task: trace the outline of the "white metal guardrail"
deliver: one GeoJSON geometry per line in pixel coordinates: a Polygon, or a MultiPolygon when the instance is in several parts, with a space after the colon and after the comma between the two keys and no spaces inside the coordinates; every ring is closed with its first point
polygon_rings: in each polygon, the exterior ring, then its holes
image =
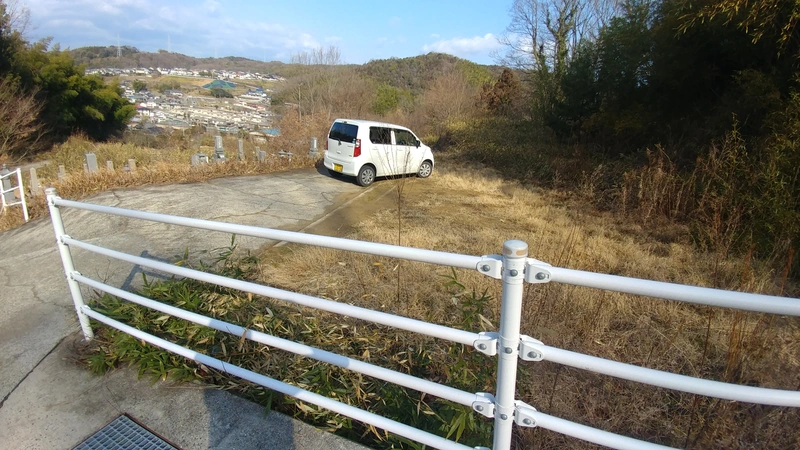
{"type": "Polygon", "coordinates": [[[436,448],[447,449],[469,449],[464,445],[244,369],[158,338],[98,313],[85,305],[80,288],[82,284],[132,302],[188,321],[351,370],[471,407],[476,412],[494,420],[493,450],[510,449],[513,425],[524,427],[541,427],[601,445],[625,449],[668,448],[662,446],[600,430],[545,414],[515,398],[517,361],[548,361],[642,383],[707,396],[766,405],[800,407],[800,392],[739,385],[695,378],[599,358],[549,346],[520,332],[521,311],[524,283],[557,282],[687,302],[787,315],[800,316],[800,299],[759,295],[636,279],[558,268],[528,257],[527,243],[515,240],[505,241],[502,255],[472,256],[321,236],[109,207],[61,199],[52,188],[47,190],[47,200],[64,269],[84,336],[90,340],[93,336],[89,318],[94,319],[157,346],[219,370],[436,448]],[[498,332],[474,333],[212,274],[136,256],[77,240],[66,234],[60,212],[61,206],[131,218],[262,238],[324,247],[475,270],[502,281],[501,323],[498,332]],[[496,393],[470,393],[364,362],[170,306],[86,277],[75,270],[70,248],[76,248],[176,275],[394,327],[467,345],[488,356],[498,356],[496,393]]]}
{"type": "Polygon", "coordinates": [[[8,171],[4,164],[0,173],[0,212],[5,212],[6,208],[10,206],[21,205],[25,222],[29,222],[29,216],[25,198],[25,195],[21,173],[21,169],[18,168],[13,171],[8,171]],[[11,186],[11,179],[15,174],[17,182],[16,186],[11,186]],[[19,192],[18,197],[14,194],[15,190],[19,192]]]}

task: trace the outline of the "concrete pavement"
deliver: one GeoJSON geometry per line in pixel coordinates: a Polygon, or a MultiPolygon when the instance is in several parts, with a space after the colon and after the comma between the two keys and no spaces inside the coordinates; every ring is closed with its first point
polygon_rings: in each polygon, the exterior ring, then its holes
{"type": "MultiPolygon", "coordinates": [[[[244,414],[240,420],[234,412],[248,411],[242,400],[221,392],[202,389],[173,389],[160,383],[154,387],[147,381],[135,381],[135,372],[119,371],[105,377],[95,377],[75,366],[73,350],[79,328],[48,217],[0,234],[0,422],[0,448],[71,448],[124,411],[182,448],[236,448],[232,435],[238,436],[243,448],[337,448],[335,444],[312,444],[302,436],[313,435],[316,430],[295,432],[305,426],[283,418],[273,419],[272,425],[252,422],[251,414],[244,414]],[[253,433],[260,433],[274,441],[283,435],[280,447],[267,447],[266,441],[249,440],[253,433]],[[213,423],[221,418],[227,432],[215,430],[213,423]],[[264,431],[237,432],[243,426],[264,431]]],[[[365,191],[348,180],[337,180],[310,169],[259,176],[217,179],[204,183],[145,187],[105,192],[84,201],[98,204],[249,225],[297,230],[332,211],[365,191]]],[[[170,261],[188,249],[194,259],[206,257],[205,251],[230,245],[230,234],[152,223],[65,208],[61,210],[67,233],[75,238],[129,253],[170,261]]],[[[131,287],[141,281],[140,268],[78,250],[72,252],[77,271],[116,286],[131,287]]],[[[262,239],[236,236],[239,250],[254,250],[268,242],[262,239]]]]}

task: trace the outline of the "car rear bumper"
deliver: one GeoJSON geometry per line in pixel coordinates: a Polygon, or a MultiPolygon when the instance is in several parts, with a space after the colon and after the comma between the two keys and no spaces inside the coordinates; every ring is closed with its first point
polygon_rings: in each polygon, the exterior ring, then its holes
{"type": "Polygon", "coordinates": [[[339,172],[345,175],[353,176],[357,175],[355,164],[351,161],[343,161],[329,157],[328,153],[326,151],[325,153],[323,161],[325,167],[329,170],[339,172]]]}

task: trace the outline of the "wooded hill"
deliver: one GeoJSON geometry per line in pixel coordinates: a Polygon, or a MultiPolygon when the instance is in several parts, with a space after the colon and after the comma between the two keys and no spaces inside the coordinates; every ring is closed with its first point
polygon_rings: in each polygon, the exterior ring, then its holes
{"type": "Polygon", "coordinates": [[[503,68],[498,66],[484,66],[447,54],[431,52],[427,54],[413,57],[373,60],[359,67],[359,72],[363,75],[368,76],[379,82],[384,83],[399,89],[406,89],[416,94],[429,87],[438,76],[456,70],[461,72],[477,84],[485,83],[497,78],[503,68]]]}
{"type": "Polygon", "coordinates": [[[230,56],[219,58],[198,58],[178,53],[161,50],[157,52],[143,52],[134,47],[126,46],[120,47],[121,56],[117,58],[117,46],[92,46],[67,50],[77,64],[82,64],[89,68],[124,68],[147,67],[180,68],[203,70],[209,69],[236,70],[263,73],[279,73],[288,65],[278,61],[264,62],[241,57],[230,56]]]}
{"type": "MultiPolygon", "coordinates": [[[[279,61],[263,62],[242,57],[228,56],[220,58],[198,58],[178,53],[161,50],[157,52],[144,52],[130,46],[121,46],[119,59],[116,46],[92,46],[66,50],[76,63],[84,65],[88,68],[127,68],[144,67],[181,68],[201,70],[215,69],[277,74],[287,78],[302,75],[321,65],[285,63],[279,61]]],[[[485,82],[498,75],[503,68],[496,66],[483,66],[451,55],[439,53],[429,53],[413,57],[372,60],[363,65],[353,65],[341,64],[336,66],[343,68],[354,68],[362,75],[374,79],[380,83],[419,93],[438,76],[455,68],[466,73],[476,81],[485,82]]]]}

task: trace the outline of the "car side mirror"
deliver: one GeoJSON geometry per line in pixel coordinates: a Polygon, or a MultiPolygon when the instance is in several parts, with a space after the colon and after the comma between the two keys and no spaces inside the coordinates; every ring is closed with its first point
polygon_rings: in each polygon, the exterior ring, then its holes
{"type": "Polygon", "coordinates": [[[415,146],[418,148],[420,147],[421,143],[419,139],[418,138],[415,142],[415,146]]]}

